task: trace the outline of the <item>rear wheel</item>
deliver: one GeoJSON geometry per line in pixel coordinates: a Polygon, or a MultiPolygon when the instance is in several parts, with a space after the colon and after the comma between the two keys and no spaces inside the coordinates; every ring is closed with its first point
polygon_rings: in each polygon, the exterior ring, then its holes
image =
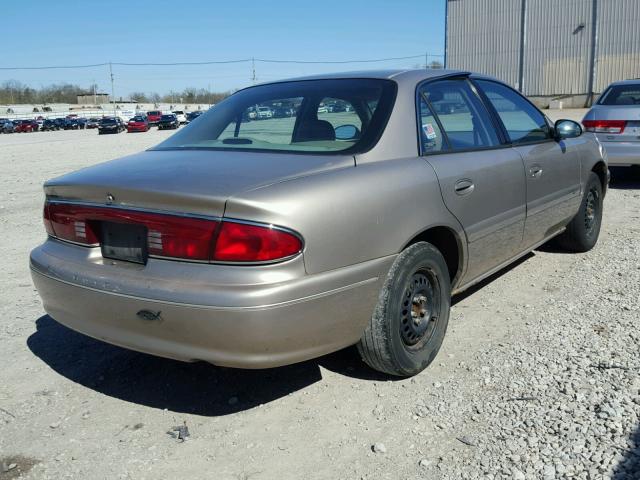
{"type": "Polygon", "coordinates": [[[364,361],[372,368],[391,375],[402,376],[411,376],[420,372],[432,362],[439,350],[445,335],[449,317],[451,290],[448,270],[443,255],[432,245],[425,242],[419,242],[405,249],[397,258],[389,271],[370,322],[357,346],[364,361]]]}
{"type": "Polygon", "coordinates": [[[593,172],[591,172],[588,179],[583,197],[578,211],[576,215],[567,226],[565,231],[557,239],[557,243],[563,248],[569,251],[576,252],[585,252],[591,250],[597,242],[599,235],[602,220],[603,208],[603,201],[602,186],[599,177],[593,172]]]}

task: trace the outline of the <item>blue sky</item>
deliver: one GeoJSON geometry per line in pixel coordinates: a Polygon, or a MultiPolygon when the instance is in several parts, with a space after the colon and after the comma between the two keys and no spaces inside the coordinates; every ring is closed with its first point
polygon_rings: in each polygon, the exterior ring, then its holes
{"type": "MultiPolygon", "coordinates": [[[[130,1],[111,0],[107,2],[69,1],[32,1],[2,4],[3,43],[0,67],[93,64],[107,62],[151,63],[188,62],[251,58],[333,61],[398,57],[431,54],[430,60],[440,59],[444,51],[444,26],[445,0],[324,0],[315,2],[286,0],[258,1],[130,1]]],[[[220,65],[155,67],[114,66],[116,97],[136,91],[164,93],[189,87],[210,88],[214,91],[225,91],[251,84],[251,63],[220,65]]],[[[14,79],[35,87],[60,82],[69,82],[87,86],[95,81],[101,90],[110,91],[108,66],[86,69],[62,70],[0,70],[0,82],[14,79]]],[[[315,65],[255,63],[257,80],[262,81],[323,72],[381,68],[410,68],[426,62],[423,58],[367,64],[315,65]]]]}

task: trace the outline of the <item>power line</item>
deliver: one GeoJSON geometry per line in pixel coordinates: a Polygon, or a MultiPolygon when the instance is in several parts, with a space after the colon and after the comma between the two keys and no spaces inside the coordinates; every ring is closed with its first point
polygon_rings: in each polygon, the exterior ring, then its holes
{"type": "MultiPolygon", "coordinates": [[[[123,66],[195,66],[199,65],[232,64],[254,62],[280,64],[351,64],[374,63],[422,58],[424,58],[424,54],[407,56],[372,59],[340,60],[341,61],[302,60],[289,60],[250,58],[244,59],[194,62],[168,62],[164,63],[148,62],[142,63],[120,62],[107,62],[94,64],[78,65],[35,66],[0,67],[1,71],[14,70],[39,70],[62,69],[77,69],[92,68],[112,65],[123,66]]],[[[444,55],[428,55],[434,57],[444,55]]]]}
{"type": "Polygon", "coordinates": [[[78,69],[100,67],[106,66],[110,63],[106,62],[104,63],[93,64],[79,65],[73,65],[51,66],[47,66],[25,67],[0,67],[0,70],[37,70],[60,69],[78,69]]]}

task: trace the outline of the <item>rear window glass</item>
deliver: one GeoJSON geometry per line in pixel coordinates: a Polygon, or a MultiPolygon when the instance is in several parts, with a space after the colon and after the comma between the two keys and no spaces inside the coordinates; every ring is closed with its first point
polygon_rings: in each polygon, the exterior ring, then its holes
{"type": "Polygon", "coordinates": [[[162,115],[161,119],[164,120],[173,120],[175,118],[174,115],[162,115]]]}
{"type": "Polygon", "coordinates": [[[640,83],[636,84],[622,85],[616,85],[609,87],[599,99],[597,104],[604,105],[640,105],[640,83]]]}
{"type": "Polygon", "coordinates": [[[247,88],[233,95],[203,114],[200,119],[159,145],[156,149],[189,149],[248,150],[329,153],[341,152],[350,153],[364,151],[372,147],[382,132],[392,108],[396,93],[396,84],[390,80],[372,79],[328,79],[278,83],[247,88]]]}
{"type": "Polygon", "coordinates": [[[159,111],[150,111],[146,113],[149,115],[155,115],[153,116],[161,115],[161,112],[159,111]]]}

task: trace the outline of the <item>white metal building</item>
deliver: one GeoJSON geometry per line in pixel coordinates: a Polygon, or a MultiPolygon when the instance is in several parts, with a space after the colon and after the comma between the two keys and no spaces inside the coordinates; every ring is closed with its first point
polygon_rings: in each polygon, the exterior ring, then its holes
{"type": "Polygon", "coordinates": [[[445,63],[448,68],[465,69],[492,75],[510,84],[543,106],[556,97],[571,106],[586,105],[612,81],[640,77],[640,0],[447,0],[445,63]]]}

